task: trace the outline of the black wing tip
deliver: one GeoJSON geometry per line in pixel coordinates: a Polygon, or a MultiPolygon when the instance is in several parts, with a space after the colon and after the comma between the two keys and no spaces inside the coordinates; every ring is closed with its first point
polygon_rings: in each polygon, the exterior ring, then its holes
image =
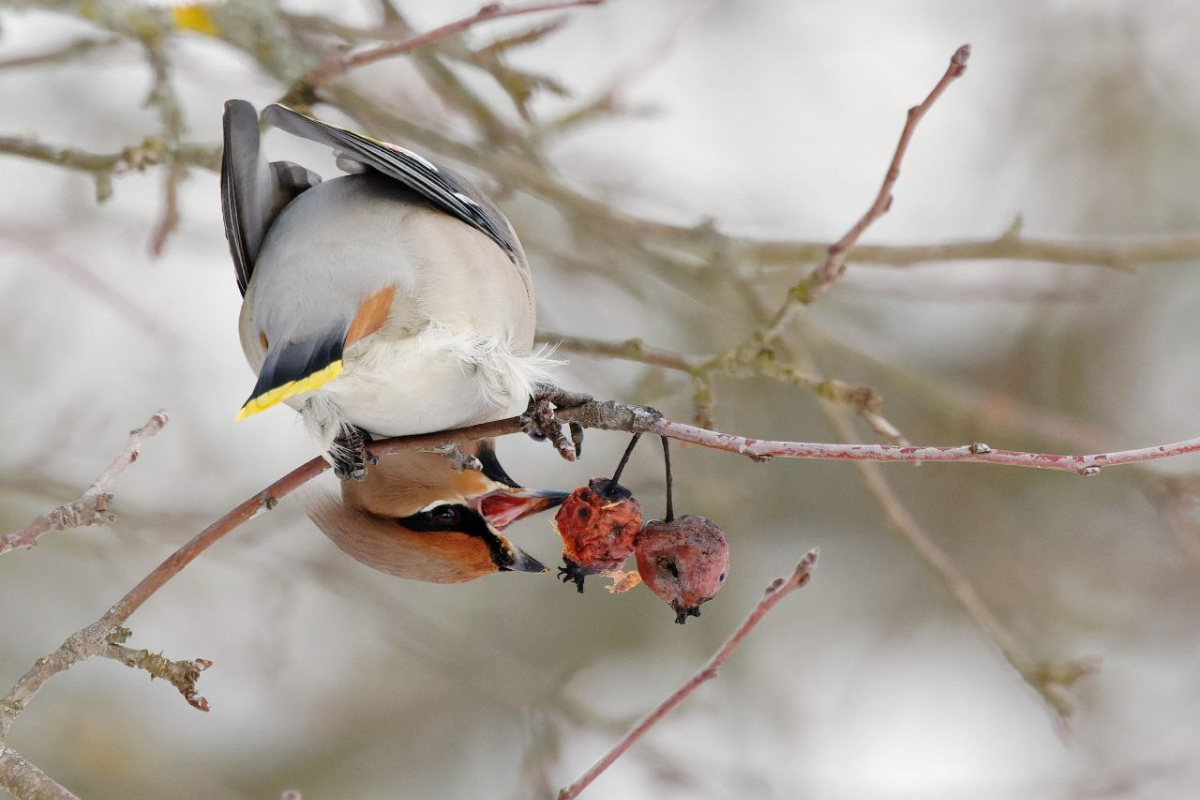
{"type": "Polygon", "coordinates": [[[225,101],[223,105],[223,118],[228,126],[235,115],[246,115],[252,117],[256,122],[258,118],[258,112],[254,105],[248,101],[241,99],[234,98],[225,101]]]}
{"type": "Polygon", "coordinates": [[[307,120],[318,121],[312,117],[302,113],[286,105],[279,103],[272,103],[263,108],[262,117],[270,124],[279,128],[278,121],[298,117],[307,120]]]}

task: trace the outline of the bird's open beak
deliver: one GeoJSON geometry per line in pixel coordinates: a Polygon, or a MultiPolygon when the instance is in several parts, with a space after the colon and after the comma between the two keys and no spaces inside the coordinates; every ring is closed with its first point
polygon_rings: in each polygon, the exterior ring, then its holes
{"type": "Polygon", "coordinates": [[[491,527],[498,531],[502,531],[514,522],[525,517],[560,505],[570,494],[554,490],[538,491],[523,490],[509,491],[499,490],[485,495],[473,501],[472,505],[486,520],[491,527]]]}

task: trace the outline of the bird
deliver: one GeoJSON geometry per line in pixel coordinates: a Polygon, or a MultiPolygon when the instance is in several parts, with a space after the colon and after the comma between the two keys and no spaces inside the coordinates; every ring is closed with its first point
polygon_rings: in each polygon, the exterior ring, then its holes
{"type": "Polygon", "coordinates": [[[264,109],[263,120],[278,130],[331,147],[345,175],[325,180],[309,168],[287,161],[268,161],[261,145],[258,112],[247,100],[230,100],[224,105],[221,192],[225,229],[243,302],[239,321],[240,343],[258,382],[236,416],[242,420],[282,402],[296,410],[342,479],[364,480],[370,456],[364,448],[372,439],[444,430],[498,418],[515,406],[522,407],[544,387],[553,387],[548,370],[557,362],[534,350],[535,296],[528,261],[510,222],[487,196],[463,177],[408,149],[327,123],[276,103],[264,109]]]}
{"type": "Polygon", "coordinates": [[[564,406],[590,398],[556,389],[548,376],[554,361],[533,349],[535,314],[534,291],[527,258],[510,223],[489,198],[467,180],[415,152],[319,120],[277,103],[264,108],[262,119],[273,128],[331,147],[343,175],[325,180],[311,169],[289,161],[269,161],[263,152],[258,112],[250,102],[234,99],[224,104],[221,191],[223,220],[242,301],[239,329],[242,350],[258,381],[236,417],[243,420],[282,402],[297,411],[342,480],[340,497],[316,490],[301,498],[307,514],[340,549],[366,565],[392,575],[438,583],[456,583],[498,572],[545,572],[545,566],[510,543],[501,532],[518,519],[561,504],[565,492],[525,490],[501,468],[492,439],[458,443],[469,469],[437,452],[406,451],[375,457],[366,449],[372,439],[445,430],[500,418],[513,406],[528,404],[526,430],[537,438],[552,438],[564,456],[573,457],[580,442],[566,443],[548,405],[564,406]]]}

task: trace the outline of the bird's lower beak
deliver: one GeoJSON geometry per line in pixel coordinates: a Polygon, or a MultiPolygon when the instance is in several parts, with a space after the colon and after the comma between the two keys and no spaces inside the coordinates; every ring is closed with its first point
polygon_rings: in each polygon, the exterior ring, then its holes
{"type": "Polygon", "coordinates": [[[549,569],[539,561],[518,548],[514,548],[516,558],[510,569],[513,571],[533,573],[545,573],[549,569]]]}
{"type": "Polygon", "coordinates": [[[473,503],[476,509],[496,531],[502,531],[516,521],[530,515],[558,506],[568,497],[568,493],[551,490],[540,491],[519,490],[515,491],[496,491],[483,496],[473,503]]]}

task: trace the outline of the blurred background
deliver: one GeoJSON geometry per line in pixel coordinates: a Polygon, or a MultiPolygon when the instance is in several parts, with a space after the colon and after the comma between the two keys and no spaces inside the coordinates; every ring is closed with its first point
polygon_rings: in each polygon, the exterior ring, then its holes
{"type": "MultiPolygon", "coordinates": [[[[685,627],[649,591],[577,593],[548,576],[503,575],[452,588],[399,581],[348,560],[288,500],[215,546],[132,617],[133,646],[216,662],[199,683],[213,710],[197,714],[168,685],[109,661],[90,661],[51,681],[12,730],[11,745],[84,798],[275,798],[293,788],[306,798],[548,798],[583,772],[632,723],[695,671],[761,597],[813,545],[823,550],[814,583],[778,607],[720,672],[596,782],[585,796],[599,798],[1191,798],[1200,793],[1200,567],[1195,458],[1109,470],[1095,477],[975,465],[756,464],[728,453],[677,451],[677,510],[714,517],[730,535],[733,564],[726,590],[685,627]],[[945,555],[956,589],[915,550],[915,539],[945,555]],[[964,586],[979,598],[972,615],[956,600],[964,586]]],[[[699,357],[730,351],[751,334],[871,202],[909,108],[926,96],[960,43],[974,45],[970,67],[918,128],[890,211],[863,240],[887,248],[802,312],[774,353],[780,364],[878,391],[884,416],[912,442],[1086,453],[1157,444],[1198,435],[1200,66],[1194,54],[1200,7],[1189,0],[1056,0],[867,2],[617,0],[567,13],[562,28],[525,37],[563,14],[486,23],[438,46],[351,73],[319,91],[313,112],[459,165],[499,199],[531,253],[546,334],[644,343],[699,357]],[[1079,262],[1006,257],[1023,238],[1098,243],[1100,254],[1079,262]],[[971,239],[989,259],[924,261],[897,270],[908,245],[938,245],[971,239]],[[1144,242],[1167,243],[1162,256],[1136,257],[1144,242]]],[[[108,178],[0,152],[0,533],[78,496],[152,412],[165,407],[172,420],[115,486],[117,525],[47,534],[36,547],[0,557],[0,684],[4,689],[206,524],[315,453],[296,417],[284,407],[237,424],[232,418],[254,383],[236,340],[239,299],[221,224],[214,156],[224,99],[274,102],[324,53],[426,30],[476,10],[478,1],[225,2],[180,31],[159,5],[10,2],[0,14],[0,135],[107,154],[162,139],[200,147],[178,177],[178,227],[160,237],[171,167],[119,168],[106,201],[108,178]],[[149,106],[157,59],[166,74],[149,106]]],[[[713,424],[741,435],[811,441],[882,441],[851,406],[751,370],[711,376],[713,424]]],[[[709,387],[684,373],[588,353],[567,341],[562,383],[691,419],[709,387]]],[[[582,464],[570,465],[522,436],[499,443],[507,470],[528,486],[567,489],[612,470],[627,437],[593,432],[582,464]]],[[[649,513],[659,514],[664,488],[656,447],[643,447],[626,475],[649,513]]],[[[329,153],[274,131],[267,152],[334,175],[329,153]]],[[[521,523],[513,538],[548,564],[559,554],[546,518],[521,523]]]]}

